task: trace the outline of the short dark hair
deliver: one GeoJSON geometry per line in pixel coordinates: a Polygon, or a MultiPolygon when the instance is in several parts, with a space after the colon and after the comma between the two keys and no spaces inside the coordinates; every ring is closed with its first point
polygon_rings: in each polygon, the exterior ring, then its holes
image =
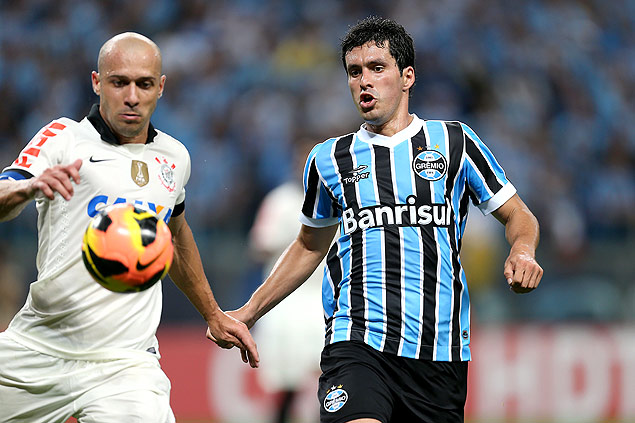
{"type": "Polygon", "coordinates": [[[413,39],[406,31],[403,26],[393,20],[374,16],[370,16],[360,21],[355,26],[351,27],[341,41],[341,59],[346,70],[346,64],[345,57],[353,48],[362,46],[367,43],[374,42],[378,47],[383,48],[386,41],[388,41],[389,52],[396,61],[398,67],[401,73],[408,66],[415,68],[415,55],[413,39]]]}

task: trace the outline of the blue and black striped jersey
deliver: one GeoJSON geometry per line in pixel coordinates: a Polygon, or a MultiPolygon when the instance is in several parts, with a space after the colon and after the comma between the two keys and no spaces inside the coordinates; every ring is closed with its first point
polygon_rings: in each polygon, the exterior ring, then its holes
{"type": "Polygon", "coordinates": [[[485,214],[495,211],[517,192],[488,148],[468,126],[460,122],[424,121],[415,116],[409,127],[390,137],[367,132],[363,126],[356,133],[330,139],[316,146],[309,155],[304,172],[305,197],[300,220],[306,225],[316,227],[340,224],[340,235],[328,253],[323,282],[323,303],[326,321],[326,344],[347,340],[363,341],[378,350],[405,357],[441,361],[470,361],[470,305],[466,279],[459,256],[470,200],[485,214]]]}

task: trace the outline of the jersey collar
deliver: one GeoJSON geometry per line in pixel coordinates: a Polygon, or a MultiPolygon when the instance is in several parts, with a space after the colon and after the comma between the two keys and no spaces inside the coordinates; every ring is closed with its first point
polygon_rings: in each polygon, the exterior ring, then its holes
{"type": "Polygon", "coordinates": [[[405,140],[411,138],[421,130],[423,122],[417,115],[413,113],[413,121],[405,128],[399,132],[389,137],[371,132],[366,129],[364,124],[361,125],[357,135],[359,140],[374,144],[385,146],[391,148],[405,140]]]}
{"type": "MultiPolygon", "coordinates": [[[[99,111],[99,104],[94,104],[91,108],[87,118],[100,135],[102,140],[111,144],[116,145],[120,144],[118,140],[114,134],[103,119],[99,111]]],[[[153,123],[149,123],[148,134],[146,144],[153,142],[155,137],[156,137],[157,133],[152,124],[153,123]]]]}

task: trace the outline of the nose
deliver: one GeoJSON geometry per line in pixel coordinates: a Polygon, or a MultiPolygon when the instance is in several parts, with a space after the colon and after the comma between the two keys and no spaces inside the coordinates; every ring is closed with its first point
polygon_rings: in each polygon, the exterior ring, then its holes
{"type": "Polygon", "coordinates": [[[127,86],[124,99],[125,105],[132,108],[136,107],[139,103],[138,88],[134,82],[130,82],[127,86]]]}
{"type": "Polygon", "coordinates": [[[367,88],[372,87],[371,74],[370,70],[363,68],[361,72],[360,82],[360,86],[363,88],[367,88]]]}

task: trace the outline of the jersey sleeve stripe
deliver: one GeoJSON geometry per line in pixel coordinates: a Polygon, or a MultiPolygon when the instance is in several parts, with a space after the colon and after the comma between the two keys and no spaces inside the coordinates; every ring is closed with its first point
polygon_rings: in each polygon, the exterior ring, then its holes
{"type": "Polygon", "coordinates": [[[177,216],[183,213],[185,209],[185,201],[175,205],[173,211],[171,215],[171,217],[177,216]]]}
{"type": "Polygon", "coordinates": [[[20,180],[29,179],[35,176],[30,173],[21,169],[10,169],[0,173],[0,180],[20,180]]]}
{"type": "Polygon", "coordinates": [[[327,227],[339,224],[339,218],[336,217],[323,219],[317,219],[311,218],[307,216],[302,212],[299,217],[300,222],[305,225],[310,227],[319,228],[327,227]]]}
{"type": "Polygon", "coordinates": [[[498,192],[505,183],[499,179],[500,175],[504,178],[502,171],[491,155],[491,153],[487,154],[478,146],[474,140],[469,137],[466,137],[466,153],[473,163],[487,185],[492,194],[498,192]]]}
{"type": "Polygon", "coordinates": [[[507,183],[504,187],[488,200],[478,205],[478,207],[484,215],[489,214],[497,209],[501,206],[508,200],[516,193],[516,189],[511,183],[507,183]]]}
{"type": "Polygon", "coordinates": [[[318,201],[319,181],[319,177],[316,166],[315,161],[315,157],[313,157],[310,162],[308,169],[308,173],[306,177],[305,190],[306,191],[305,196],[304,203],[302,207],[302,212],[305,216],[310,217],[315,217],[314,212],[318,201]]]}

